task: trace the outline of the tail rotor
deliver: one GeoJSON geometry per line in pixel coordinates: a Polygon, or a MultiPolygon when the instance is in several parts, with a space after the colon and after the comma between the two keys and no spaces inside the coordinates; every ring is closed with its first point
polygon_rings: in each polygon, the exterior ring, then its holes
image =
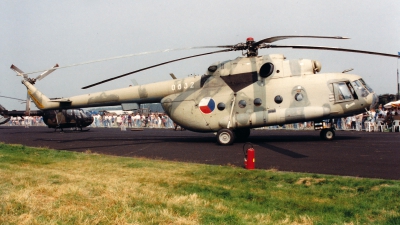
{"type": "Polygon", "coordinates": [[[34,79],[38,80],[41,80],[48,75],[56,70],[59,66],[57,63],[55,66],[52,66],[54,67],[44,72],[34,79]]]}
{"type": "MultiPolygon", "coordinates": [[[[19,76],[23,77],[24,80],[27,81],[33,85],[37,82],[35,81],[41,80],[48,75],[56,70],[59,66],[58,64],[57,64],[50,69],[44,72],[35,78],[31,78],[20,69],[16,66],[12,64],[10,68],[10,69],[14,70],[17,74],[17,76],[19,76]]],[[[29,93],[29,90],[27,90],[26,107],[25,115],[29,116],[30,114],[30,107],[31,97],[29,93]]]]}

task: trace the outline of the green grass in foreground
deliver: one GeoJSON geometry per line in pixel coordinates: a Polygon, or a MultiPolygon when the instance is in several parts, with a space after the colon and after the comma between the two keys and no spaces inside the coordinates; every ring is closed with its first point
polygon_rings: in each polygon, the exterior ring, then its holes
{"type": "Polygon", "coordinates": [[[19,145],[7,145],[0,143],[0,224],[400,224],[399,200],[400,188],[400,181],[356,178],[259,170],[249,171],[239,168],[224,166],[214,166],[131,158],[116,157],[86,153],[78,153],[26,147],[19,145]]]}

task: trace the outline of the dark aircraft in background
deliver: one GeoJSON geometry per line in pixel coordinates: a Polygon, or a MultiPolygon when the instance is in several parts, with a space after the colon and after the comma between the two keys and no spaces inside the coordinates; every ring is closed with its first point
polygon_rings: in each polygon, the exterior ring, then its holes
{"type": "MultiPolygon", "coordinates": [[[[59,129],[63,130],[65,128],[73,128],[82,130],[82,128],[86,127],[93,123],[94,119],[90,113],[86,112],[81,109],[69,109],[47,110],[30,110],[30,106],[31,98],[28,92],[26,100],[4,96],[0,96],[0,97],[12,99],[20,101],[26,104],[26,111],[18,111],[14,110],[10,112],[0,105],[0,124],[3,124],[9,121],[11,116],[17,117],[30,116],[43,116],[43,122],[50,128],[59,129]]],[[[37,81],[39,81],[54,71],[60,66],[57,64],[51,69],[46,71],[35,78],[29,78],[25,75],[22,75],[26,78],[33,84],[37,81]]],[[[14,65],[10,67],[18,74],[24,74],[24,72],[14,65]]],[[[58,101],[58,98],[53,98],[52,101],[58,101]]]]}
{"type": "MultiPolygon", "coordinates": [[[[81,109],[69,109],[65,110],[30,110],[30,116],[43,116],[43,122],[50,128],[58,129],[62,130],[65,128],[73,128],[82,130],[82,128],[86,127],[92,124],[94,119],[91,114],[81,109]]],[[[18,110],[7,111],[4,107],[0,105],[0,124],[6,123],[13,117],[22,117],[26,116],[26,111],[22,110],[18,110]]]]}

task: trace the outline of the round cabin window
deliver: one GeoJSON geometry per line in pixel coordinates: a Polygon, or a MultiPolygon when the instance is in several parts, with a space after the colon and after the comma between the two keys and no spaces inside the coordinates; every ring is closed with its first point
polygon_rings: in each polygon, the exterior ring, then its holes
{"type": "Polygon", "coordinates": [[[262,104],[262,100],[260,98],[256,98],[255,100],[254,98],[254,105],[256,106],[260,106],[262,104]]]}
{"type": "Polygon", "coordinates": [[[283,98],[279,95],[277,95],[274,99],[274,101],[278,104],[282,103],[283,102],[283,98]]]}
{"type": "Polygon", "coordinates": [[[246,107],[246,101],[244,100],[240,100],[238,104],[240,108],[242,108],[246,107]]]}
{"type": "Polygon", "coordinates": [[[225,109],[225,107],[226,107],[224,103],[220,102],[222,103],[218,103],[217,107],[219,111],[220,110],[221,111],[225,109]]]}

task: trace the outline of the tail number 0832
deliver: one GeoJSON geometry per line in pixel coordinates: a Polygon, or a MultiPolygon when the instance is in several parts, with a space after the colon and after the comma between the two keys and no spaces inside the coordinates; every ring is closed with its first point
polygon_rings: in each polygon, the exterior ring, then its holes
{"type": "Polygon", "coordinates": [[[180,83],[176,85],[174,83],[171,87],[171,88],[173,91],[178,90],[182,90],[182,88],[185,89],[190,88],[194,88],[194,82],[190,82],[190,84],[186,83],[180,83]]]}

